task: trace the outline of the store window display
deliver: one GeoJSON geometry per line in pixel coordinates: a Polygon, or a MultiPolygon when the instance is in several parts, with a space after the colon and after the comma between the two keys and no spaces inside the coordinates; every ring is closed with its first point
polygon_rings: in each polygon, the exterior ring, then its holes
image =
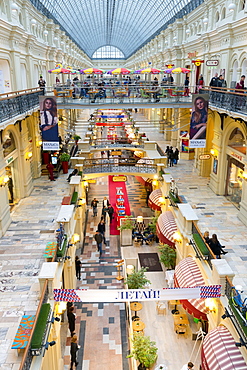
{"type": "Polygon", "coordinates": [[[10,131],[7,131],[4,137],[3,138],[3,143],[2,145],[3,149],[3,153],[4,157],[6,157],[17,148],[16,147],[15,141],[13,135],[10,131]]]}

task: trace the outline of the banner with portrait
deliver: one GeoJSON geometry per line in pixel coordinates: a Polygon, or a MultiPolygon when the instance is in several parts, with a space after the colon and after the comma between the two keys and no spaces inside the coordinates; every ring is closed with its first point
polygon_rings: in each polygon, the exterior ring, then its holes
{"type": "Polygon", "coordinates": [[[208,115],[208,108],[209,94],[194,94],[192,98],[193,107],[192,109],[190,123],[190,137],[189,148],[206,148],[206,135],[208,115]]]}
{"type": "Polygon", "coordinates": [[[56,96],[39,96],[40,108],[40,119],[41,123],[40,127],[41,131],[43,146],[43,150],[56,151],[60,150],[59,149],[58,124],[57,107],[56,96]]]}

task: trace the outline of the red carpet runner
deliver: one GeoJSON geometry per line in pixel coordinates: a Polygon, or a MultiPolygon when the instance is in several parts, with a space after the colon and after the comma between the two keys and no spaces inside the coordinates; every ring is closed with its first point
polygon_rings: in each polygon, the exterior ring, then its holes
{"type": "Polygon", "coordinates": [[[117,191],[120,188],[123,194],[122,197],[124,198],[125,214],[125,215],[129,215],[131,214],[130,209],[127,192],[125,182],[114,182],[112,178],[117,176],[108,176],[109,182],[108,186],[109,192],[109,200],[115,211],[114,215],[114,219],[110,225],[110,235],[120,235],[120,231],[116,229],[118,228],[117,221],[117,214],[116,207],[117,191]]]}

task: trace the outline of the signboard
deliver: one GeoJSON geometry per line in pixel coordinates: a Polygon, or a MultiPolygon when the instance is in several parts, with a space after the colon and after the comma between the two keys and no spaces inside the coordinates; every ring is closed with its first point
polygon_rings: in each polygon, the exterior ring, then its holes
{"type": "Polygon", "coordinates": [[[190,127],[190,137],[189,148],[206,148],[206,134],[208,115],[208,106],[209,94],[194,94],[192,98],[193,106],[191,114],[190,127]]]}
{"type": "Polygon", "coordinates": [[[125,176],[113,176],[112,180],[114,181],[112,182],[126,182],[127,181],[127,177],[125,176]]]}
{"type": "Polygon", "coordinates": [[[122,302],[147,301],[166,300],[202,299],[203,298],[217,298],[221,296],[221,285],[212,285],[210,286],[200,286],[184,288],[171,288],[149,289],[124,289],[120,290],[112,289],[105,290],[97,289],[82,289],[78,290],[72,289],[54,289],[54,301],[81,302],[115,302],[113,303],[122,302]]]}
{"type": "Polygon", "coordinates": [[[95,184],[96,182],[96,180],[92,179],[90,179],[85,181],[89,182],[87,183],[95,184]]]}
{"type": "Polygon", "coordinates": [[[243,157],[233,152],[232,152],[229,154],[233,157],[234,157],[240,161],[243,161],[243,157]]]}
{"type": "Polygon", "coordinates": [[[199,67],[203,62],[204,64],[204,60],[196,59],[197,60],[192,60],[192,63],[196,65],[195,66],[199,67]]]}
{"type": "Polygon", "coordinates": [[[40,127],[42,135],[43,146],[43,150],[53,151],[57,151],[61,148],[59,148],[58,128],[57,105],[56,96],[39,96],[40,110],[40,115],[41,123],[40,127]]]}
{"type": "Polygon", "coordinates": [[[199,159],[202,160],[206,160],[211,158],[211,155],[209,154],[201,154],[200,156],[199,154],[199,159]]]}
{"type": "Polygon", "coordinates": [[[218,60],[207,60],[206,62],[206,66],[218,66],[219,62],[218,60]]]}
{"type": "Polygon", "coordinates": [[[117,156],[122,155],[122,152],[120,151],[111,151],[111,155],[113,156],[117,156]]]}

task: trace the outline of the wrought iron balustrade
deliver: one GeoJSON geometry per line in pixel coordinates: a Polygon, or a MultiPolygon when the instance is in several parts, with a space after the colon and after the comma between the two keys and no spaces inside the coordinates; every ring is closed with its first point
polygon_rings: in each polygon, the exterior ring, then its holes
{"type": "Polygon", "coordinates": [[[39,96],[44,94],[44,91],[38,88],[29,89],[0,94],[0,123],[17,116],[26,113],[30,110],[39,105],[39,96]]]}
{"type": "Polygon", "coordinates": [[[157,166],[152,160],[144,159],[138,160],[126,158],[113,158],[109,159],[88,159],[84,160],[83,165],[83,174],[96,173],[109,173],[107,172],[114,173],[141,173],[156,174],[157,170],[157,166]]]}
{"type": "Polygon", "coordinates": [[[228,111],[231,111],[241,113],[246,115],[247,113],[247,91],[243,90],[238,91],[234,89],[224,88],[210,88],[206,87],[200,90],[203,93],[208,93],[209,95],[209,100],[210,104],[219,108],[224,109],[228,111]]]}

